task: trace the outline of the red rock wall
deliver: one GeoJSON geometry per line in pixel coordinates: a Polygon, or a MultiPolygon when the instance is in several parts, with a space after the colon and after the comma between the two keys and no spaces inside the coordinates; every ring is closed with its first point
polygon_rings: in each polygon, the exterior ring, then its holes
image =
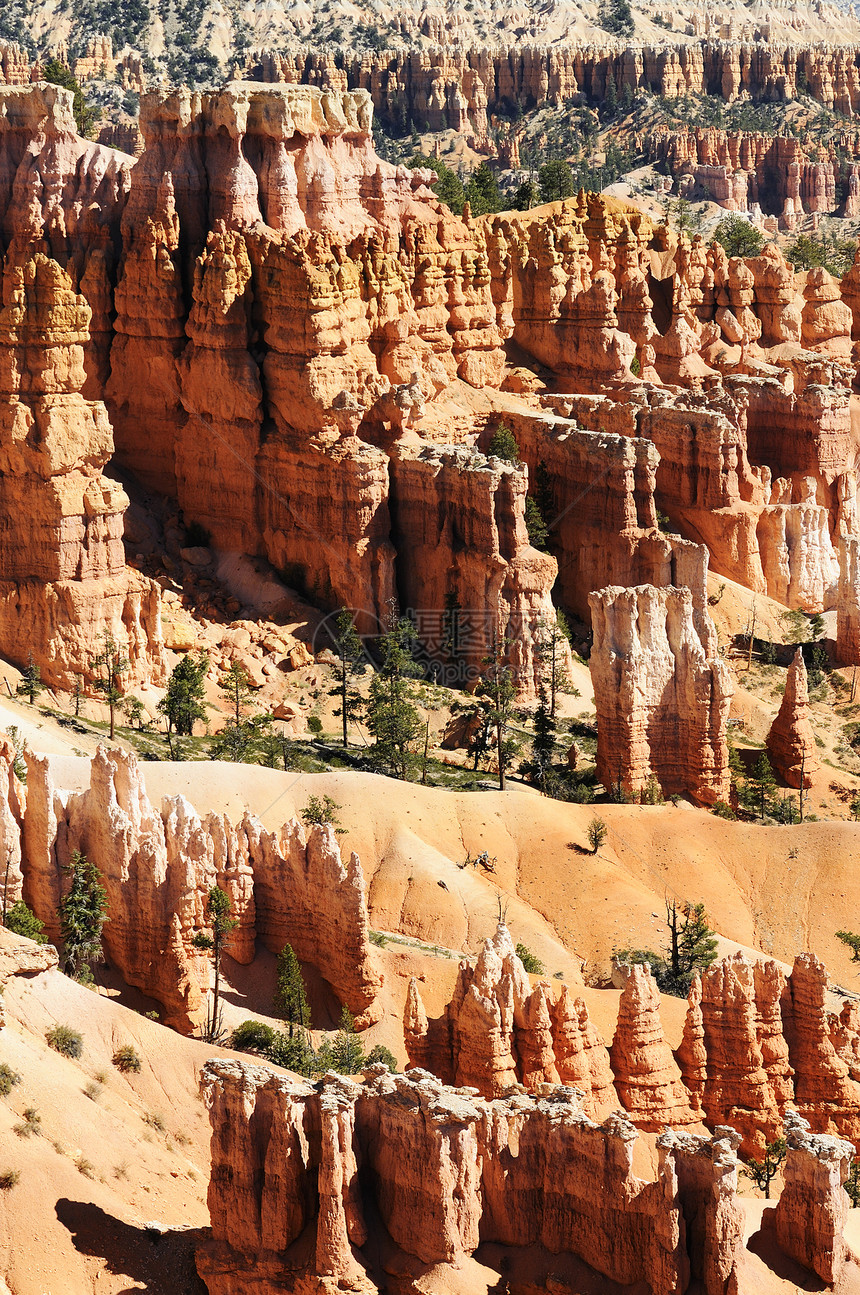
{"type": "Polygon", "coordinates": [[[210,1197],[213,1237],[197,1251],[197,1262],[211,1295],[250,1291],[303,1290],[316,1272],[371,1290],[363,1249],[372,1217],[378,1215],[403,1259],[455,1267],[468,1259],[480,1241],[518,1248],[539,1243],[555,1254],[573,1253],[597,1273],[626,1286],[638,1282],[655,1295],[685,1292],[692,1273],[704,1276],[708,1295],[731,1287],[743,1237],[736,1204],[737,1166],[730,1141],[670,1135],[660,1141],[656,1182],[643,1182],[631,1172],[636,1130],[617,1114],[598,1126],[585,1117],[569,1090],[555,1090],[548,1100],[515,1095],[489,1102],[446,1088],[420,1070],[397,1076],[372,1069],[362,1084],[329,1075],[317,1091],[261,1068],[225,1061],[208,1063],[201,1081],[213,1128],[210,1197]],[[318,1214],[313,1255],[295,1243],[306,1220],[318,1214]]]}
{"type": "Polygon", "coordinates": [[[728,754],[726,728],[733,687],[728,671],[717,655],[712,635],[702,641],[694,621],[693,595],[689,589],[642,587],[627,589],[612,587],[590,595],[594,639],[589,662],[595,693],[598,730],[597,773],[605,787],[621,786],[629,795],[638,796],[653,776],[666,795],[685,792],[704,804],[729,798],[728,754]]]}
{"type": "Polygon", "coordinates": [[[194,933],[205,928],[205,900],[215,883],[228,893],[238,926],[232,937],[231,956],[241,963],[253,962],[257,937],[276,955],[289,942],[300,959],[315,965],[363,1026],[374,1020],[374,1003],[382,982],[370,945],[364,883],[360,864],[355,854],[344,864],[332,828],[316,826],[308,835],[297,821],[286,823],[279,833],[268,833],[251,814],[234,826],[225,816],[210,814],[202,821],[183,796],[167,798],[159,811],[150,804],[135,755],[101,747],[92,761],[89,790],[71,795],[55,788],[47,758],[28,756],[30,815],[23,820],[23,894],[53,940],[59,941],[59,901],[65,886],[63,870],[75,848],[81,850],[99,869],[108,893],[110,917],[103,934],[104,952],[126,981],[163,1004],[166,1023],[186,1033],[201,1022],[210,985],[210,959],[192,947],[194,933]]]}
{"type": "Polygon", "coordinates": [[[714,94],[731,103],[744,94],[755,100],[786,101],[796,97],[798,74],[814,99],[849,116],[860,108],[860,52],[857,47],[704,40],[673,46],[529,46],[493,50],[444,47],[420,50],[398,49],[350,54],[308,49],[285,53],[266,51],[250,60],[250,73],[264,79],[369,90],[376,111],[387,125],[402,130],[411,119],[434,130],[453,129],[481,143],[487,140],[488,117],[500,112],[506,118],[514,104],[526,109],[562,105],[578,95],[588,102],[602,102],[610,76],[619,93],[627,86],[671,98],[693,94],[714,94]]]}

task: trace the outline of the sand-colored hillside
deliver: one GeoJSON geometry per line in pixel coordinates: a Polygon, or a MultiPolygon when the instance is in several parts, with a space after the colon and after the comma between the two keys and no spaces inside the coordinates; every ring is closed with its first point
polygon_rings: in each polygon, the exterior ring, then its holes
{"type": "MultiPolygon", "coordinates": [[[[834,931],[854,925],[860,891],[855,866],[860,826],[846,821],[767,827],[726,821],[689,806],[591,806],[560,803],[518,786],[499,792],[459,793],[399,782],[366,773],[296,774],[213,762],[143,765],[150,798],[183,792],[199,810],[220,809],[238,819],[247,807],[272,828],[301,811],[311,794],[328,794],[341,806],[342,846],[359,853],[368,883],[372,926],[474,955],[496,924],[500,893],[514,937],[533,947],[551,975],[558,969],[571,976],[582,959],[589,969],[606,962],[615,946],[652,944],[661,938],[665,896],[704,902],[716,930],[728,939],[790,962],[798,951],[811,948],[826,961],[834,978],[856,989],[856,970],[834,931]],[[609,839],[596,856],[588,852],[586,831],[596,814],[606,821],[609,839]],[[495,873],[462,863],[484,850],[497,859],[495,873]]],[[[86,760],[56,758],[54,765],[59,786],[80,786],[89,773],[86,760]]]]}
{"type": "MultiPolygon", "coordinates": [[[[192,1254],[195,1230],[207,1226],[209,1120],[197,1094],[199,1067],[213,1051],[199,1042],[188,1040],[79,985],[55,970],[9,980],[4,996],[6,1023],[0,1034],[0,1059],[22,1077],[7,1098],[0,1098],[0,1173],[15,1169],[20,1175],[17,1185],[0,1193],[0,1271],[13,1295],[111,1295],[136,1290],[193,1295],[204,1290],[195,1275],[192,1254]],[[72,1025],[84,1036],[84,1052],[79,1060],[67,1059],[48,1047],[43,1033],[56,1023],[72,1025]],[[121,1074],[111,1062],[115,1050],[130,1043],[141,1058],[141,1073],[121,1074]],[[23,1138],[15,1132],[29,1107],[39,1113],[38,1133],[23,1138]]],[[[1,931],[4,942],[17,939],[1,931]]]]}

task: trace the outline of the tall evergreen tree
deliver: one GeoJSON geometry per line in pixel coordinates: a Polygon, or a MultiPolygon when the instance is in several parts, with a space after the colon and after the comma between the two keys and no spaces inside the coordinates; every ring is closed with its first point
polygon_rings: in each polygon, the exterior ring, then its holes
{"type": "Polygon", "coordinates": [[[216,1042],[223,1033],[220,999],[221,955],[229,945],[229,934],[238,924],[238,919],[233,918],[229,896],[216,885],[208,891],[205,909],[205,919],[208,929],[196,932],[192,939],[192,946],[199,950],[211,952],[215,971],[212,1003],[208,1012],[204,1036],[208,1042],[216,1042]]]}
{"type": "Polygon", "coordinates": [[[558,695],[564,692],[578,694],[572,687],[566,665],[566,656],[565,649],[570,640],[570,629],[564,613],[558,610],[553,619],[544,618],[539,625],[535,646],[540,665],[542,679],[548,691],[550,712],[554,719],[556,714],[558,695]]]}
{"type": "Polygon", "coordinates": [[[102,649],[93,662],[96,674],[92,686],[102,694],[109,708],[110,722],[110,738],[113,742],[115,735],[115,712],[118,705],[122,702],[123,694],[119,685],[120,677],[129,669],[129,661],[111,634],[105,630],[102,649]]]}
{"type": "Polygon", "coordinates": [[[534,733],[531,762],[535,778],[541,789],[545,791],[547,778],[550,771],[555,751],[555,742],[556,724],[551,711],[546,687],[541,683],[539,690],[539,701],[534,717],[534,733]]]}
{"type": "Polygon", "coordinates": [[[234,723],[239,724],[250,700],[251,691],[249,678],[245,669],[240,662],[234,661],[221,675],[217,686],[234,709],[234,723]]]}
{"type": "Polygon", "coordinates": [[[337,672],[337,685],[328,695],[340,697],[340,708],[335,712],[342,718],[342,743],[345,749],[348,745],[348,725],[361,715],[363,703],[360,693],[354,686],[353,681],[365,668],[363,644],[356,630],[353,613],[344,607],[338,614],[333,629],[329,629],[338,659],[337,672]]]}
{"type": "Polygon", "coordinates": [[[22,678],[17,690],[19,694],[26,695],[31,705],[35,702],[36,696],[44,689],[44,685],[41,681],[40,669],[31,650],[28,654],[27,665],[22,672],[22,678]]]}
{"type": "Polygon", "coordinates": [[[412,647],[416,638],[414,627],[407,619],[397,619],[392,616],[389,628],[380,638],[381,665],[371,681],[366,707],[368,728],[374,738],[373,757],[381,769],[392,777],[408,779],[414,770],[417,758],[417,745],[424,732],[424,723],[414,703],[412,680],[420,671],[412,655],[412,647]]]}
{"type": "Polygon", "coordinates": [[[107,920],[108,900],[97,866],[78,850],[72,853],[71,862],[65,870],[71,879],[70,889],[60,902],[60,917],[65,973],[84,983],[92,982],[92,964],[103,960],[102,930],[107,920]]]}
{"type": "Polygon", "coordinates": [[[751,784],[755,791],[762,821],[765,817],[768,797],[776,790],[776,780],[767,752],[762,752],[755,764],[751,780],[751,784]]]}
{"type": "Polygon", "coordinates": [[[484,660],[484,669],[476,690],[477,695],[485,712],[488,729],[493,735],[498,768],[499,786],[503,791],[506,786],[506,769],[518,745],[508,735],[515,694],[515,689],[511,671],[505,660],[505,645],[495,638],[490,653],[484,660]]]}
{"type": "Polygon", "coordinates": [[[182,736],[192,736],[195,721],[205,720],[206,714],[203,703],[205,678],[209,667],[208,653],[202,652],[197,655],[185,654],[170,674],[166,695],[158,704],[158,710],[167,719],[167,734],[172,758],[173,754],[172,732],[182,736]]]}
{"type": "Polygon", "coordinates": [[[345,1005],[342,1009],[340,1029],[331,1046],[332,1067],[340,1073],[349,1075],[358,1073],[366,1063],[366,1058],[362,1044],[355,1031],[354,1019],[345,1005]]]}
{"type": "Polygon", "coordinates": [[[286,944],[278,957],[274,1003],[277,1013],[289,1025],[289,1037],[292,1038],[296,1028],[303,1032],[310,1026],[310,1014],[305,987],[300,965],[291,945],[286,944]]]}

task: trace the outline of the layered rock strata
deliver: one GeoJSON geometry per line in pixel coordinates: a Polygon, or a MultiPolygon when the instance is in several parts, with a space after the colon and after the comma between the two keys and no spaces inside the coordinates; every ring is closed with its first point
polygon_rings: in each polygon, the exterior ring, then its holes
{"type": "Polygon", "coordinates": [[[618,1114],[597,1125],[584,1114],[571,1089],[547,1087],[537,1100],[520,1092],[492,1101],[447,1088],[420,1069],[396,1076],[370,1069],[361,1083],[329,1075],[315,1088],[260,1068],[225,1061],[206,1064],[201,1085],[212,1123],[211,1241],[197,1251],[197,1264],[211,1294],[310,1289],[316,1274],[373,1291],[377,1286],[365,1241],[372,1216],[379,1217],[398,1252],[424,1265],[455,1267],[470,1257],[481,1240],[509,1248],[541,1244],[553,1254],[573,1254],[595,1272],[623,1286],[639,1282],[653,1295],[686,1291],[694,1274],[709,1295],[731,1288],[742,1247],[741,1215],[736,1201],[737,1166],[731,1132],[712,1138],[668,1134],[658,1140],[657,1178],[648,1184],[632,1174],[635,1129],[618,1114]],[[309,1250],[298,1241],[307,1227],[316,1241],[309,1250]]]}
{"type": "Polygon", "coordinates": [[[186,1033],[200,1023],[210,985],[210,959],[193,947],[194,933],[205,929],[205,903],[210,888],[217,884],[228,894],[238,926],[231,935],[230,956],[244,965],[254,960],[256,938],[276,954],[289,942],[300,960],[314,964],[362,1025],[374,1019],[374,1003],[382,981],[370,945],[364,882],[358,857],[343,862],[332,827],[314,827],[308,833],[296,819],[271,834],[250,813],[238,824],[212,812],[202,821],[183,796],[166,797],[159,811],[150,804],[135,755],[101,747],[92,761],[89,790],[71,794],[56,789],[47,758],[28,755],[28,807],[23,826],[23,895],[56,943],[60,943],[59,904],[68,883],[63,871],[76,848],[97,865],[107,892],[110,917],[103,934],[104,953],[126,981],[162,1003],[166,1023],[186,1033]]]}
{"type": "MultiPolygon", "coordinates": [[[[729,133],[713,127],[689,129],[673,132],[661,127],[645,140],[646,155],[653,161],[664,163],[682,193],[689,197],[691,188],[698,187],[725,209],[746,212],[756,204],[764,211],[778,216],[783,227],[791,228],[805,213],[834,212],[841,205],[846,215],[853,215],[850,190],[841,204],[837,200],[837,184],[841,168],[834,154],[825,160],[809,158],[797,138],[741,132],[729,133]]],[[[856,157],[860,144],[852,131],[851,137],[840,140],[840,148],[856,157]]],[[[844,176],[852,174],[850,162],[844,176]]]]}
{"type": "Polygon", "coordinates": [[[840,569],[837,604],[837,658],[844,665],[860,665],[860,539],[853,536],[842,539],[839,553],[840,569]]]}
{"type": "Polygon", "coordinates": [[[740,953],[716,962],[692,982],[682,1040],[674,1056],[667,1045],[660,1016],[660,995],[646,966],[632,967],[623,993],[612,1047],[608,1050],[589,1018],[586,1004],[564,985],[556,998],[549,983],[530,984],[505,928],[501,926],[492,940],[486,942],[475,966],[461,964],[452,1000],[441,1016],[428,1019],[416,980],[410,982],[404,1018],[404,1036],[409,1063],[431,1071],[445,1082],[472,1087],[488,1098],[500,1097],[519,1084],[539,1093],[542,1083],[558,1081],[577,1088],[585,1112],[597,1120],[620,1102],[632,1123],[645,1130],[682,1129],[698,1123],[733,1126],[744,1155],[759,1156],[768,1142],[781,1135],[786,1112],[797,1108],[816,1130],[860,1141],[860,1012],[849,1001],[837,1017],[824,1008],[827,980],[823,966],[810,955],[800,955],[788,979],[775,961],[751,961],[740,953]]]}
{"type": "MultiPolygon", "coordinates": [[[[452,685],[467,686],[479,678],[486,660],[498,645],[508,644],[507,656],[517,678],[533,685],[540,672],[534,645],[540,623],[554,623],[555,614],[550,594],[558,572],[556,559],[531,547],[524,517],[529,473],[522,467],[487,458],[467,447],[410,446],[396,447],[391,459],[393,541],[398,557],[401,595],[415,612],[418,637],[433,656],[440,656],[438,608],[457,607],[456,642],[452,643],[444,663],[445,677],[452,685]],[[496,609],[495,616],[481,614],[483,609],[496,609]]],[[[560,669],[569,674],[570,656],[566,644],[560,669]]]]}
{"type": "Polygon", "coordinates": [[[76,675],[89,675],[106,634],[114,639],[129,660],[131,679],[159,678],[162,669],[159,587],[126,568],[123,541],[123,515],[129,500],[119,485],[101,473],[113,450],[112,430],[103,401],[86,399],[84,357],[92,311],[65,271],[42,252],[7,256],[3,276],[0,315],[0,509],[7,520],[0,539],[0,654],[24,665],[32,652],[45,682],[70,687],[76,675]]]}
{"type": "Polygon", "coordinates": [[[426,122],[431,130],[453,129],[481,145],[487,141],[489,116],[509,117],[511,103],[526,109],[564,106],[573,96],[595,104],[603,101],[610,78],[619,94],[627,87],[671,98],[693,94],[718,95],[730,104],[740,97],[782,102],[796,98],[799,84],[822,104],[852,117],[860,107],[860,78],[856,46],[783,44],[779,42],[704,39],[659,47],[620,43],[542,46],[530,43],[493,49],[437,46],[420,50],[397,48],[370,54],[299,48],[286,53],[266,51],[253,57],[262,79],[368,89],[380,118],[398,131],[407,120],[426,122]]]}
{"type": "Polygon", "coordinates": [[[704,639],[694,621],[693,595],[689,589],[641,587],[627,589],[613,587],[590,594],[594,642],[589,661],[594,690],[598,729],[597,771],[604,787],[617,787],[637,798],[653,778],[666,795],[687,793],[703,804],[729,799],[729,777],[726,732],[733,687],[728,671],[717,655],[713,627],[704,639]]]}
{"type": "Polygon", "coordinates": [[[799,1116],[789,1113],[786,1117],[788,1151],[783,1171],[784,1186],[775,1211],[776,1234],[780,1248],[806,1268],[816,1273],[828,1286],[838,1287],[848,1256],[843,1234],[848,1215],[849,1199],[844,1187],[854,1154],[854,1146],[837,1138],[810,1134],[808,1123],[799,1116]]]}
{"type": "Polygon", "coordinates": [[[660,994],[647,966],[633,965],[621,996],[617,1026],[610,1051],[610,1060],[617,1090],[623,1106],[640,1127],[657,1132],[667,1126],[681,1127],[697,1122],[698,1114],[691,1109],[680,1071],[664,1036],[660,1016],[660,994]]]}
{"type": "Polygon", "coordinates": [[[812,785],[813,775],[821,768],[810,718],[807,673],[802,651],[799,647],[787,674],[784,696],[777,715],[768,733],[767,748],[771,764],[778,778],[791,787],[806,789],[812,785]]]}

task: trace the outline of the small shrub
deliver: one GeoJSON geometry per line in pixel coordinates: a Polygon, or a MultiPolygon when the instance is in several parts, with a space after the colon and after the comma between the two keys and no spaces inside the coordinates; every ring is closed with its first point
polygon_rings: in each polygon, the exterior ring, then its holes
{"type": "Polygon", "coordinates": [[[20,1082],[21,1076],[5,1063],[0,1063],[0,1096],[8,1096],[14,1086],[20,1082]]]}
{"type": "Polygon", "coordinates": [[[0,1172],[0,1190],[5,1191],[11,1190],[20,1181],[20,1171],[8,1169],[0,1172]]]}
{"type": "Polygon", "coordinates": [[[75,1160],[76,1167],[82,1175],[90,1179],[95,1178],[95,1166],[85,1157],[82,1155],[75,1160]]]}
{"type": "Polygon", "coordinates": [[[162,1134],[166,1133],[166,1126],[161,1116],[155,1113],[149,1112],[145,1112],[142,1117],[144,1121],[149,1127],[162,1134]]]}
{"type": "Polygon", "coordinates": [[[47,936],[43,934],[43,924],[29,908],[23,900],[20,900],[9,908],[6,914],[5,923],[6,928],[19,935],[30,939],[38,943],[43,944],[47,942],[47,936]]]}
{"type": "Polygon", "coordinates": [[[141,1071],[141,1058],[132,1045],[126,1044],[117,1049],[112,1058],[113,1065],[122,1073],[132,1072],[137,1073],[141,1071]]]}
{"type": "Polygon", "coordinates": [[[500,424],[491,437],[487,449],[487,456],[496,457],[511,463],[518,463],[520,459],[519,446],[511,429],[504,424],[500,424]]]}
{"type": "Polygon", "coordinates": [[[308,827],[316,825],[333,825],[336,829],[339,827],[338,810],[342,807],[329,796],[319,797],[315,795],[311,795],[306,806],[301,815],[303,823],[308,827]]]}
{"type": "Polygon", "coordinates": [[[375,931],[370,931],[370,941],[374,946],[382,948],[387,947],[387,938],[383,933],[375,931]]]}
{"type": "Polygon", "coordinates": [[[593,854],[597,854],[601,846],[605,843],[608,831],[606,824],[601,818],[593,818],[589,824],[586,835],[593,854]]]}
{"type": "Polygon", "coordinates": [[[58,1024],[46,1032],[46,1040],[50,1047],[67,1058],[78,1059],[83,1053],[83,1037],[79,1032],[68,1026],[58,1024]]]}
{"type": "Polygon", "coordinates": [[[381,1044],[376,1044],[367,1055],[366,1064],[371,1065],[381,1063],[385,1064],[391,1073],[396,1073],[398,1069],[396,1058],[388,1048],[381,1044]]]}
{"type": "Polygon", "coordinates": [[[24,1138],[36,1135],[41,1135],[41,1117],[38,1111],[35,1107],[27,1107],[23,1114],[23,1122],[19,1123],[14,1126],[14,1131],[19,1137],[24,1138]]]}
{"type": "Polygon", "coordinates": [[[319,716],[314,715],[310,715],[307,720],[307,728],[309,732],[315,735],[320,735],[323,731],[323,726],[322,721],[319,716]]]}
{"type": "Polygon", "coordinates": [[[712,812],[716,816],[727,820],[734,821],[737,819],[737,815],[727,802],[720,800],[713,804],[712,812]]]}
{"type": "Polygon", "coordinates": [[[233,1032],[229,1041],[229,1046],[235,1050],[266,1053],[275,1041],[275,1032],[273,1028],[265,1023],[250,1019],[241,1023],[233,1032]]]}
{"type": "Polygon", "coordinates": [[[101,1088],[97,1082],[90,1082],[84,1089],[84,1095],[94,1102],[98,1100],[101,1095],[101,1088]]]}
{"type": "Polygon", "coordinates": [[[522,943],[516,944],[516,952],[522,963],[527,973],[537,975],[542,975],[545,971],[544,965],[537,956],[522,943]]]}

